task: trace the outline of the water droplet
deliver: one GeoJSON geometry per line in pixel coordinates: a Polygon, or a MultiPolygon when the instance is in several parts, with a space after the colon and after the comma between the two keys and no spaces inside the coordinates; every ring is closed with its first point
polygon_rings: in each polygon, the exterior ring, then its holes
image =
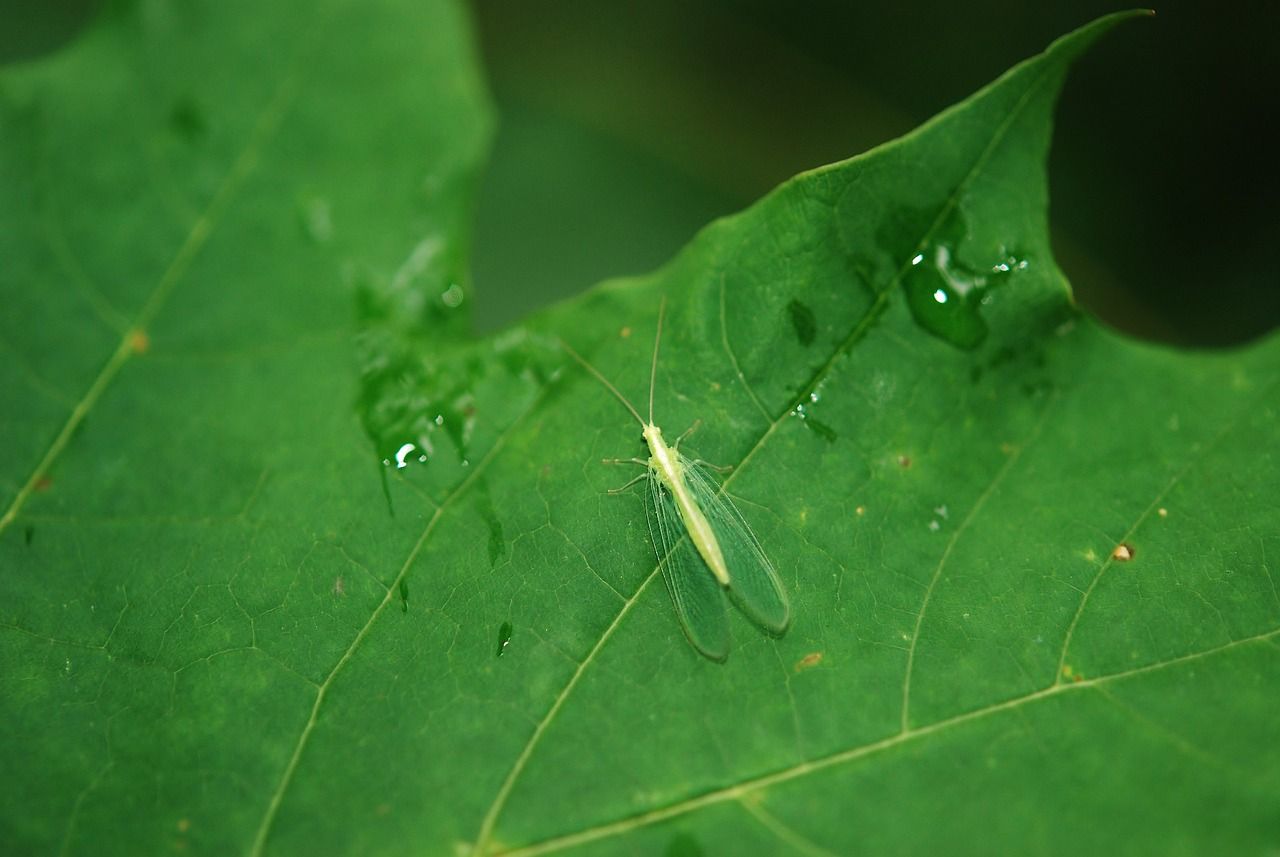
{"type": "Polygon", "coordinates": [[[453,283],[441,294],[441,299],[445,306],[452,309],[460,306],[464,300],[465,294],[461,286],[457,283],[453,283]]]}
{"type": "Polygon", "coordinates": [[[487,480],[482,478],[478,482],[476,489],[477,505],[480,516],[485,522],[489,531],[488,552],[491,568],[495,567],[504,556],[506,552],[506,543],[503,525],[494,506],[487,480]]]}
{"type": "Polygon", "coordinates": [[[1019,259],[1015,256],[1011,255],[1006,255],[1004,259],[991,266],[994,273],[1006,273],[1025,270],[1030,266],[1026,259],[1019,259]]]}
{"type": "Polygon", "coordinates": [[[387,505],[388,515],[394,519],[395,515],[394,505],[387,476],[387,470],[385,465],[389,465],[389,460],[383,460],[384,467],[378,470],[382,492],[387,505]]]}
{"type": "Polygon", "coordinates": [[[397,469],[402,469],[407,466],[406,457],[417,447],[412,443],[404,443],[397,451],[395,455],[396,465],[397,469]]]}
{"type": "MultiPolygon", "coordinates": [[[[971,268],[960,261],[952,244],[939,242],[915,254],[903,279],[903,290],[909,307],[917,323],[933,334],[963,348],[972,348],[981,343],[988,333],[987,324],[979,313],[980,308],[991,301],[991,289],[1007,276],[1028,270],[1029,262],[1002,248],[997,261],[990,265],[971,268]]],[[[961,224],[957,224],[948,232],[959,237],[965,234],[961,224]]]]}
{"type": "Polygon", "coordinates": [[[409,596],[409,591],[407,581],[408,580],[402,579],[399,584],[399,595],[401,600],[403,613],[407,613],[409,596]]]}
{"type": "Polygon", "coordinates": [[[500,627],[498,637],[498,644],[496,654],[497,657],[501,657],[510,643],[511,638],[513,634],[513,625],[508,621],[504,621],[500,627]]]}
{"type": "Polygon", "coordinates": [[[912,264],[903,281],[903,289],[909,306],[917,322],[928,331],[960,347],[973,348],[987,336],[987,325],[977,312],[985,281],[953,263],[952,250],[945,245],[938,244],[926,253],[920,253],[913,257],[912,264]]]}
{"type": "Polygon", "coordinates": [[[838,439],[837,433],[828,425],[814,417],[811,411],[803,401],[793,408],[792,414],[801,420],[803,425],[816,433],[825,440],[830,443],[838,439]]]}
{"type": "Polygon", "coordinates": [[[809,346],[814,342],[817,330],[816,316],[810,308],[798,300],[794,299],[787,304],[787,311],[798,340],[802,345],[809,346]]]}
{"type": "MultiPolygon", "coordinates": [[[[409,249],[406,256],[393,272],[351,264],[343,272],[356,297],[361,385],[358,410],[379,457],[392,458],[396,449],[407,440],[416,444],[433,462],[437,458],[430,445],[433,418],[452,419],[461,397],[468,393],[485,367],[483,359],[435,356],[441,349],[423,347],[459,339],[466,324],[465,313],[453,311],[447,304],[466,297],[460,286],[462,262],[442,236],[428,233],[409,249]]],[[[460,419],[459,432],[466,431],[460,419]]]]}

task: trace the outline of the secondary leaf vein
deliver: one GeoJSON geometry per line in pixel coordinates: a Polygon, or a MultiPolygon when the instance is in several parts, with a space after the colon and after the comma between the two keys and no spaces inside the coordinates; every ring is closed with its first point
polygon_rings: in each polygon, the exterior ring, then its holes
{"type": "Polygon", "coordinates": [[[205,244],[238,191],[256,166],[261,153],[272,138],[297,90],[303,63],[294,63],[261,114],[244,148],[237,157],[204,211],[195,222],[154,289],[122,336],[119,343],[85,393],[75,405],[62,428],[0,518],[0,535],[12,524],[36,486],[68,444],[83,421],[135,351],[135,337],[146,330],[166,303],[176,285],[205,244]]]}
{"type": "Polygon", "coordinates": [[[920,610],[917,616],[907,654],[907,662],[903,684],[901,714],[901,728],[904,733],[910,729],[909,717],[910,695],[916,650],[922,626],[930,601],[955,546],[990,498],[1020,459],[1024,450],[1038,439],[1056,400],[1056,395],[1047,402],[1035,424],[1022,444],[1013,449],[947,542],[924,594],[920,610]]]}
{"type": "Polygon", "coordinates": [[[539,396],[499,435],[490,449],[463,481],[458,484],[435,510],[422,531],[382,599],[329,673],[319,685],[310,713],[279,782],[269,801],[249,853],[255,857],[261,854],[284,797],[318,720],[319,713],[334,679],[351,660],[379,617],[396,598],[399,586],[447,510],[480,478],[502,449],[511,435],[529,414],[534,413],[545,397],[539,396]]]}
{"type": "Polygon", "coordinates": [[[1251,644],[1270,644],[1280,633],[1280,627],[1262,633],[1208,649],[1103,676],[1065,684],[1052,684],[1023,696],[996,703],[869,743],[834,753],[726,787],[710,791],[689,799],[623,819],[502,852],[503,857],[535,857],[611,837],[730,800],[740,800],[754,792],[797,779],[972,722],[1056,696],[1074,693],[1215,656],[1251,644]]]}
{"type": "MultiPolygon", "coordinates": [[[[524,770],[533,751],[588,667],[659,572],[660,562],[625,603],[571,676],[521,750],[485,814],[472,849],[472,854],[482,854],[515,783],[524,770]]],[[[1009,111],[1009,115],[994,129],[991,139],[941,207],[938,214],[918,244],[922,249],[933,238],[957,204],[964,191],[979,173],[1030,99],[1050,76],[1043,71],[1038,79],[1032,83],[1009,111]]],[[[905,259],[893,279],[871,304],[822,366],[818,368],[794,401],[804,402],[833,371],[838,360],[864,335],[879,316],[911,266],[909,259],[905,259]]],[[[723,484],[721,490],[725,490],[772,437],[779,427],[793,412],[789,402],[749,449],[723,484]]],[[[919,132],[944,119],[945,112],[915,132],[919,132]]]]}

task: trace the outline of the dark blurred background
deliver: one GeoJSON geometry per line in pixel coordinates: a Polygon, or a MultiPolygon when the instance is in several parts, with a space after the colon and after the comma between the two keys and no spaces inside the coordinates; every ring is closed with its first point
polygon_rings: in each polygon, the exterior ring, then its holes
{"type": "MultiPolygon", "coordinates": [[[[564,0],[472,0],[478,43],[500,116],[476,211],[474,264],[477,322],[488,330],[607,277],[644,272],[664,262],[709,219],[739,209],[799,171],[848,157],[905,132],[1070,30],[1121,5],[1097,1],[874,4],[829,0],[788,3],[753,0],[649,0],[643,4],[583,3],[564,0]]],[[[1280,323],[1280,218],[1276,161],[1280,146],[1280,4],[1180,2],[1157,5],[1157,16],[1128,23],[1104,39],[1072,72],[1062,99],[1050,168],[1055,251],[1082,304],[1121,330],[1168,342],[1209,346],[1245,342],[1280,323]]],[[[0,61],[13,62],[50,50],[73,36],[97,7],[92,1],[0,0],[0,61]]]]}

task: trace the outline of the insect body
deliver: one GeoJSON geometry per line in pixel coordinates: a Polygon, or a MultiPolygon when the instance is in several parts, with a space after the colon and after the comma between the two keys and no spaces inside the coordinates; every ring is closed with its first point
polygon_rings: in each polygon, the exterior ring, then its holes
{"type": "Polygon", "coordinates": [[[669,445],[653,419],[653,394],[665,301],[660,309],[651,366],[649,420],[644,420],[634,406],[595,368],[566,344],[565,349],[621,401],[640,423],[650,457],[620,460],[645,466],[646,472],[611,494],[619,492],[646,478],[649,485],[648,505],[650,528],[669,592],[685,634],[699,653],[721,662],[728,656],[729,635],[725,601],[726,594],[751,620],[773,634],[782,634],[789,622],[789,604],[776,572],[739,512],[704,470],[705,464],[682,455],[679,443],[696,428],[697,423],[669,445]]]}

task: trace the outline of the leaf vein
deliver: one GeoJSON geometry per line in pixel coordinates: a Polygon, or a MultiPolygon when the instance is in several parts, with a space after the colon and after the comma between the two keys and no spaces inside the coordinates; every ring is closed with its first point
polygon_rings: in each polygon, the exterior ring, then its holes
{"type": "MultiPolygon", "coordinates": [[[[1157,494],[1120,539],[1119,543],[1128,542],[1142,525],[1146,522],[1172,490],[1192,468],[1200,464],[1239,423],[1245,415],[1255,411],[1251,402],[1250,406],[1241,408],[1234,418],[1225,424],[1212,439],[1183,465],[1157,494]]],[[[1106,572],[1115,563],[1115,555],[1110,553],[1100,566],[1082,597],[1065,634],[1055,677],[1056,683],[1063,684],[1063,673],[1075,631],[1092,595],[1106,572]]],[[[1273,382],[1264,387],[1256,399],[1263,400],[1279,382],[1273,382]]]]}
{"type": "Polygon", "coordinates": [[[1023,706],[1053,697],[1082,691],[1211,657],[1252,644],[1271,644],[1280,631],[1279,626],[1256,635],[1211,648],[1098,677],[1065,684],[1051,684],[1033,692],[957,715],[865,744],[843,750],[665,806],[615,821],[501,852],[502,857],[533,857],[608,838],[731,800],[741,800],[747,795],[887,750],[1007,711],[1016,711],[1023,706]]]}
{"type": "Polygon", "coordinates": [[[914,668],[915,654],[924,620],[933,594],[955,546],[984,507],[987,501],[998,488],[1020,459],[1025,449],[1039,438],[1047,422],[1057,397],[1053,396],[1047,401],[1039,417],[1024,442],[1013,449],[947,542],[932,576],[926,588],[908,648],[902,693],[901,728],[903,732],[909,731],[910,694],[914,668]]]}
{"type": "MultiPolygon", "coordinates": [[[[659,572],[660,562],[623,605],[558,695],[519,753],[483,818],[471,852],[476,855],[482,854],[512,789],[546,730],[578,683],[582,675],[659,572]]],[[[816,390],[834,369],[840,357],[862,338],[882,312],[911,266],[909,259],[905,259],[891,282],[881,291],[845,337],[832,351],[828,360],[816,370],[794,401],[803,402],[816,390]]],[[[979,173],[1032,96],[1050,76],[1046,71],[1038,78],[1010,109],[1008,116],[994,129],[990,140],[948,198],[918,244],[923,248],[941,227],[958,202],[963,192],[979,173]]],[[[788,404],[757,439],[722,484],[721,491],[727,490],[729,485],[767,444],[779,427],[792,413],[793,404],[788,404]]],[[[950,111],[945,111],[914,133],[920,132],[946,118],[950,111]]]]}
{"type": "Polygon", "coordinates": [[[270,799],[249,852],[254,857],[261,855],[273,823],[318,719],[319,713],[335,678],[351,660],[379,617],[396,598],[399,586],[447,510],[481,477],[503,448],[512,434],[528,415],[535,412],[545,398],[545,394],[536,398],[496,439],[493,446],[477,464],[463,481],[458,484],[434,511],[387,590],[383,598],[329,673],[319,685],[307,720],[300,733],[293,752],[270,799]]]}
{"type": "Polygon", "coordinates": [[[80,425],[135,351],[135,337],[153,322],[191,263],[202,249],[247,177],[252,173],[263,150],[273,137],[296,92],[304,64],[297,58],[268,103],[264,107],[245,146],[234,161],[205,210],[194,224],[155,287],[122,336],[118,345],[72,410],[62,428],[0,519],[0,535],[11,525],[43,476],[66,447],[80,425]]]}

